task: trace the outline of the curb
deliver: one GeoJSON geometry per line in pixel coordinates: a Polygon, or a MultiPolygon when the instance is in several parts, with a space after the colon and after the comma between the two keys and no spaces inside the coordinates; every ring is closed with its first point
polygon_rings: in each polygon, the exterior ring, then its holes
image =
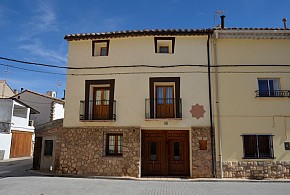
{"type": "Polygon", "coordinates": [[[262,180],[244,179],[223,179],[211,178],[213,179],[205,178],[200,178],[196,179],[188,178],[177,178],[157,177],[149,177],[144,178],[124,177],[104,176],[91,176],[79,175],[61,174],[45,172],[43,172],[36,170],[28,170],[31,174],[35,175],[53,177],[58,177],[77,178],[98,179],[119,180],[143,181],[148,182],[152,181],[165,182],[229,182],[250,183],[290,183],[290,179],[266,179],[262,180]]]}

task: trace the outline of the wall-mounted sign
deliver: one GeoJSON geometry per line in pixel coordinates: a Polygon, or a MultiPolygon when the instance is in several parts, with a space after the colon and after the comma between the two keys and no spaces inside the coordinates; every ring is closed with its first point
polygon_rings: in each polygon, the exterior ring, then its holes
{"type": "Polygon", "coordinates": [[[194,117],[198,119],[204,117],[204,113],[207,111],[204,110],[204,106],[200,105],[198,103],[195,105],[193,105],[191,110],[190,111],[192,115],[192,117],[194,117]]]}

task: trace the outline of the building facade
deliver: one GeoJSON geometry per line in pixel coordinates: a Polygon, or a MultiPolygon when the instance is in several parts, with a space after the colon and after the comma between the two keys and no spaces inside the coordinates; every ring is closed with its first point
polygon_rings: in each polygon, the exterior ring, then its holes
{"type": "Polygon", "coordinates": [[[289,75],[290,67],[290,33],[289,29],[223,29],[215,31],[213,38],[213,53],[214,77],[215,110],[214,119],[216,135],[217,162],[222,162],[222,171],[220,165],[217,166],[219,176],[230,178],[290,178],[290,149],[289,144],[290,140],[289,136],[290,132],[290,79],[289,75]]]}
{"type": "Polygon", "coordinates": [[[18,157],[24,157],[32,155],[32,151],[34,128],[29,122],[30,113],[37,114],[38,112],[17,99],[9,98],[0,99],[0,153],[0,159],[6,159],[18,157]]]}
{"type": "Polygon", "coordinates": [[[143,176],[171,176],[212,177],[213,173],[212,164],[212,157],[209,97],[209,87],[207,71],[208,61],[208,46],[209,30],[172,30],[161,31],[152,31],[110,33],[106,34],[71,35],[65,37],[69,44],[67,89],[66,106],[58,171],[62,173],[126,176],[138,177],[143,176]]]}

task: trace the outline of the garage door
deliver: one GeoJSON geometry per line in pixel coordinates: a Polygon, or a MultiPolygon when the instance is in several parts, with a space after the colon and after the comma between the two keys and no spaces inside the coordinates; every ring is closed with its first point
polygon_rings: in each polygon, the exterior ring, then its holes
{"type": "Polygon", "coordinates": [[[24,157],[28,157],[31,156],[32,138],[32,132],[26,132],[16,131],[12,131],[12,136],[10,154],[10,158],[24,157]]]}

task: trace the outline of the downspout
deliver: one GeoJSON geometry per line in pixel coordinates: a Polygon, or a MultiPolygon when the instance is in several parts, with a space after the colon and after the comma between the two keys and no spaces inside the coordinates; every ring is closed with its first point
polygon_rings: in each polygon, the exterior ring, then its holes
{"type": "Polygon", "coordinates": [[[211,77],[211,71],[210,54],[210,45],[209,41],[210,41],[211,34],[208,34],[207,45],[207,51],[208,69],[208,81],[209,97],[210,119],[210,129],[211,141],[212,159],[212,175],[215,179],[216,175],[216,165],[215,148],[215,135],[213,125],[213,121],[212,106],[212,102],[211,77]]]}
{"type": "Polygon", "coordinates": [[[216,42],[218,38],[218,32],[216,32],[215,35],[215,37],[213,41],[213,46],[214,52],[213,50],[214,56],[214,60],[215,80],[214,84],[215,82],[215,113],[216,117],[215,126],[217,133],[218,131],[219,151],[220,170],[220,177],[222,180],[223,176],[223,168],[222,163],[223,165],[222,145],[222,131],[220,127],[220,121],[219,104],[219,100],[218,81],[218,72],[217,51],[216,42]]]}

